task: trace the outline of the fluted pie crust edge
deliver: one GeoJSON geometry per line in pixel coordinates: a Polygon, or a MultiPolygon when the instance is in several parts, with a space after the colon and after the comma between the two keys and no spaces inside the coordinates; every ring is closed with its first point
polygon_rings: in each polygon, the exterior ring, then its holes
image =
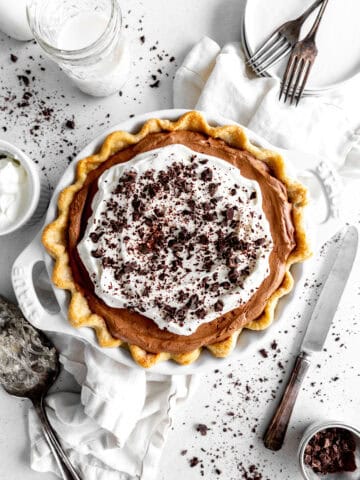
{"type": "Polygon", "coordinates": [[[296,248],[291,252],[286,265],[286,271],[281,285],[270,297],[261,316],[243,327],[252,330],[263,330],[271,324],[274,318],[274,312],[279,299],[291,291],[294,282],[289,268],[294,264],[303,261],[310,256],[310,250],[307,242],[303,224],[303,213],[307,200],[307,190],[300,184],[287,177],[284,162],[280,155],[270,150],[258,148],[250,142],[242,128],[236,125],[211,127],[200,113],[193,111],[185,114],[176,121],[153,119],[147,121],[136,135],[123,131],[116,131],[107,136],[98,153],[78,161],[76,169],[76,181],[61,192],[58,199],[58,218],[44,228],[42,239],[44,246],[55,261],[52,277],[53,283],[58,287],[70,292],[71,298],[68,310],[68,318],[73,327],[90,327],[94,329],[101,347],[127,347],[137,364],[145,368],[149,368],[162,361],[170,359],[182,365],[187,365],[197,360],[203,348],[207,348],[215,357],[227,357],[235,348],[241,328],[225,340],[183,354],[172,354],[165,352],[155,354],[148,352],[136,345],[133,345],[112,337],[103,318],[90,310],[86,298],[77,289],[72,277],[67,248],[67,234],[70,206],[76,193],[82,188],[88,174],[115,153],[138,142],[150,133],[183,130],[194,131],[224,140],[229,146],[244,149],[270,166],[274,174],[286,187],[289,201],[292,205],[292,219],[295,230],[296,248]]]}

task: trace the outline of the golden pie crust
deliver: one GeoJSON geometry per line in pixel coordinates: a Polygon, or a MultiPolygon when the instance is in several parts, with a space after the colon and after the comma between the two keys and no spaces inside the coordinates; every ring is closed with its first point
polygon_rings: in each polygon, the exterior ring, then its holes
{"type": "Polygon", "coordinates": [[[293,286],[293,278],[289,269],[293,264],[303,261],[311,255],[307,241],[303,224],[303,214],[307,201],[307,191],[301,184],[290,179],[286,175],[284,162],[281,156],[275,152],[259,148],[251,143],[240,126],[235,125],[216,127],[211,127],[200,113],[193,111],[185,114],[176,121],[153,119],[146,122],[136,135],[123,131],[116,131],[107,136],[98,153],[78,161],[76,172],[76,181],[60,193],[58,200],[58,217],[43,230],[42,242],[55,261],[52,277],[52,281],[57,287],[70,291],[71,297],[68,312],[69,322],[75,327],[90,327],[94,329],[101,347],[117,347],[122,346],[128,348],[135,362],[142,367],[149,368],[162,361],[170,359],[182,365],[187,365],[195,361],[200,355],[202,348],[206,348],[216,357],[226,357],[232,352],[236,345],[241,329],[235,332],[225,340],[185,353],[176,354],[164,352],[158,353],[148,352],[136,345],[130,344],[113,337],[110,333],[104,319],[90,310],[86,298],[78,290],[73,279],[67,249],[67,234],[70,207],[75,195],[83,186],[88,174],[117,152],[137,143],[151,133],[163,132],[186,131],[198,132],[223,141],[229,146],[247,151],[270,167],[273,175],[285,185],[292,208],[292,221],[295,231],[296,246],[288,257],[285,274],[281,285],[270,297],[262,314],[244,327],[251,330],[263,330],[273,322],[275,308],[280,298],[290,292],[293,286]]]}

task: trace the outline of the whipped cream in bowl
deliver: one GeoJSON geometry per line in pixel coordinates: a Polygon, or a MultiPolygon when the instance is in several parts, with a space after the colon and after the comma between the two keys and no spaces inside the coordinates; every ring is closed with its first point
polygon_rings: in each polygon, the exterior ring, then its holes
{"type": "Polygon", "coordinates": [[[22,152],[10,143],[0,140],[0,236],[6,235],[18,229],[28,222],[33,215],[38,205],[40,196],[40,182],[36,167],[30,159],[22,152]]]}
{"type": "Polygon", "coordinates": [[[269,274],[269,259],[273,246],[269,224],[262,207],[262,196],[259,184],[242,176],[240,170],[219,158],[198,153],[182,145],[176,144],[139,154],[125,164],[117,164],[105,171],[98,179],[98,190],[92,201],[92,214],[89,218],[86,231],[78,246],[78,253],[94,285],[96,295],[112,308],[126,308],[136,311],[153,320],[159,328],[180,335],[192,335],[200,325],[209,322],[247,302],[269,274]]]}

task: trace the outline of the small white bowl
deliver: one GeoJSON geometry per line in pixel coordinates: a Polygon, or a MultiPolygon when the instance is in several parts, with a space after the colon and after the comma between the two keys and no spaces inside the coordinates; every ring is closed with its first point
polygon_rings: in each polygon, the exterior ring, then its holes
{"type": "Polygon", "coordinates": [[[38,209],[41,191],[41,184],[38,172],[36,166],[28,156],[18,148],[6,141],[0,139],[0,152],[6,152],[13,156],[17,160],[21,163],[27,173],[27,177],[29,192],[29,200],[21,216],[15,221],[5,228],[0,228],[0,237],[11,233],[17,230],[26,224],[28,224],[30,220],[34,220],[33,224],[39,219],[39,215],[36,215],[37,219],[33,218],[35,213],[38,209]]]}
{"type": "Polygon", "coordinates": [[[305,480],[359,480],[360,464],[360,430],[348,424],[338,421],[324,421],[311,424],[305,431],[300,443],[298,453],[301,472],[305,480]],[[305,464],[304,459],[305,448],[313,436],[317,433],[328,428],[341,428],[349,431],[354,435],[356,443],[355,459],[357,468],[354,472],[347,472],[324,475],[318,475],[310,467],[305,464]]]}

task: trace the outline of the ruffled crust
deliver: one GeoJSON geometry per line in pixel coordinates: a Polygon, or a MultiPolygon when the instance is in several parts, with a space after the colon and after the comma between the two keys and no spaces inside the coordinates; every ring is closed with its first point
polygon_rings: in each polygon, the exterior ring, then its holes
{"type": "MultiPolygon", "coordinates": [[[[50,255],[56,260],[51,280],[57,287],[70,291],[71,297],[68,312],[69,321],[75,327],[90,327],[95,330],[99,344],[103,347],[127,347],[136,363],[143,367],[148,368],[162,361],[171,359],[182,365],[188,365],[195,361],[201,353],[201,348],[182,354],[172,354],[164,352],[156,354],[148,352],[138,346],[129,344],[111,336],[104,319],[98,315],[91,312],[86,299],[77,289],[72,277],[67,248],[67,232],[70,206],[75,195],[82,187],[89,172],[95,169],[115,153],[138,142],[151,133],[184,130],[202,133],[225,141],[229,146],[246,150],[258,159],[269,165],[273,173],[286,187],[289,201],[292,205],[292,219],[295,230],[296,247],[289,256],[286,266],[286,271],[281,285],[270,297],[262,314],[255,320],[247,324],[245,328],[253,330],[263,330],[271,324],[274,318],[274,312],[279,299],[291,291],[294,282],[289,268],[294,264],[303,261],[310,256],[310,250],[307,242],[303,224],[303,212],[307,202],[307,190],[300,184],[287,177],[284,162],[281,156],[275,152],[259,148],[250,143],[242,128],[236,125],[216,127],[211,127],[200,113],[194,111],[185,114],[174,122],[168,120],[152,119],[146,122],[137,134],[132,134],[122,131],[116,131],[107,136],[98,153],[78,161],[76,172],[76,181],[60,193],[58,200],[58,217],[44,229],[42,241],[50,255]]],[[[226,357],[232,352],[236,345],[241,330],[238,330],[225,340],[205,347],[216,357],[226,357]]]]}

